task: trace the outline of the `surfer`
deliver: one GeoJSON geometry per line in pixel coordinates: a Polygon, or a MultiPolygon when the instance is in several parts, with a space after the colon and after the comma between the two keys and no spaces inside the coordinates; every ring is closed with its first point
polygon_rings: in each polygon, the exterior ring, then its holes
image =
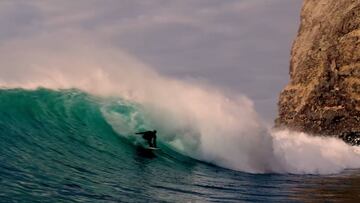
{"type": "Polygon", "coordinates": [[[155,130],[151,131],[139,132],[135,134],[142,135],[143,139],[145,139],[148,143],[150,148],[151,147],[156,148],[156,135],[157,131],[155,130]]]}

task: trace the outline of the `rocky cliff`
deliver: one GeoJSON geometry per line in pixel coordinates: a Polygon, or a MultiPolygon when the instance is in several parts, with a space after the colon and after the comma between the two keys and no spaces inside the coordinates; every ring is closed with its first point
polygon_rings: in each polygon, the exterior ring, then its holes
{"type": "Polygon", "coordinates": [[[301,16],[301,24],[292,48],[290,67],[290,82],[280,94],[279,105],[279,115],[275,122],[277,127],[285,126],[289,128],[314,134],[340,137],[354,144],[360,144],[360,23],[360,0],[304,0],[301,16]]]}

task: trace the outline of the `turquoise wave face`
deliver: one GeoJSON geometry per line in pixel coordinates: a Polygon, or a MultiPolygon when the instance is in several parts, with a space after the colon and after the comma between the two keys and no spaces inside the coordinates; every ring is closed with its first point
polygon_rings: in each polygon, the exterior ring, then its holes
{"type": "MultiPolygon", "coordinates": [[[[14,158],[5,160],[10,161],[15,160],[19,163],[30,163],[27,158],[31,158],[31,162],[39,163],[44,162],[42,165],[49,167],[54,167],[59,163],[49,164],[53,161],[61,163],[70,160],[71,162],[87,164],[87,163],[94,163],[90,160],[98,159],[102,161],[110,161],[115,157],[122,158],[126,161],[128,155],[132,155],[135,147],[145,147],[141,137],[135,135],[135,132],[147,129],[147,125],[141,112],[137,109],[142,107],[118,98],[102,98],[93,96],[75,89],[56,91],[45,89],[38,89],[33,91],[20,89],[0,90],[0,128],[2,137],[1,148],[4,154],[11,154],[14,158]],[[109,123],[114,122],[114,127],[109,123]],[[14,146],[15,152],[11,151],[14,146]]],[[[101,168],[100,162],[95,164],[101,168]]],[[[164,144],[164,148],[169,150],[164,144]]]]}
{"type": "Polygon", "coordinates": [[[162,151],[154,153],[145,149],[141,138],[134,135],[134,132],[146,129],[147,125],[141,113],[137,108],[142,108],[137,105],[118,98],[100,98],[74,89],[57,91],[46,89],[29,90],[17,89],[0,90],[0,155],[1,164],[0,169],[1,190],[0,196],[3,201],[47,201],[52,202],[60,200],[68,201],[73,200],[85,201],[104,200],[110,199],[115,200],[139,198],[149,199],[138,194],[141,189],[143,195],[147,194],[142,191],[145,184],[156,183],[161,179],[168,181],[168,175],[173,174],[184,175],[196,162],[171,150],[165,144],[160,144],[162,151]],[[122,117],[117,130],[107,121],[117,117],[122,117]],[[121,128],[127,129],[125,133],[121,133],[121,128]],[[136,131],[132,132],[127,132],[130,128],[136,131]],[[168,174],[163,174],[164,170],[168,174]]]}

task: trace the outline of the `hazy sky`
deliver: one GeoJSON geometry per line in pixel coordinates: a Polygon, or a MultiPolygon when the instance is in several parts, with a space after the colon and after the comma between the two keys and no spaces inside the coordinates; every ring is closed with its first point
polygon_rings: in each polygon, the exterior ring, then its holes
{"type": "Polygon", "coordinates": [[[0,46],[7,41],[17,39],[29,39],[33,36],[77,30],[118,47],[132,55],[159,72],[182,80],[187,79],[200,79],[228,91],[234,91],[245,94],[254,101],[258,112],[267,120],[273,119],[276,114],[276,104],[279,93],[288,81],[289,58],[291,45],[299,25],[299,17],[302,0],[116,0],[36,1],[14,0],[14,1],[0,1],[0,46]]]}

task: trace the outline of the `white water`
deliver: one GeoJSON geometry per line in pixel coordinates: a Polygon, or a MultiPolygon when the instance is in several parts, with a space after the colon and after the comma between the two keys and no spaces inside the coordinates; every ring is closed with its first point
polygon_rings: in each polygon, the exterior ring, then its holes
{"type": "MultiPolygon", "coordinates": [[[[94,94],[105,96],[118,96],[142,104],[150,126],[158,130],[160,139],[184,154],[231,169],[254,173],[261,173],[272,172],[305,174],[309,173],[320,174],[336,173],[348,168],[360,168],[360,156],[358,147],[352,147],[337,139],[314,137],[305,134],[288,131],[282,131],[274,132],[268,129],[260,121],[251,101],[245,95],[225,95],[214,87],[201,83],[180,81],[160,75],[131,56],[119,50],[70,33],[68,37],[43,36],[29,40],[18,40],[5,43],[0,46],[1,56],[0,85],[9,88],[14,87],[35,88],[40,86],[50,88],[70,88],[75,87],[94,94]]],[[[112,123],[116,130],[131,133],[132,125],[119,122],[112,123]]]]}

